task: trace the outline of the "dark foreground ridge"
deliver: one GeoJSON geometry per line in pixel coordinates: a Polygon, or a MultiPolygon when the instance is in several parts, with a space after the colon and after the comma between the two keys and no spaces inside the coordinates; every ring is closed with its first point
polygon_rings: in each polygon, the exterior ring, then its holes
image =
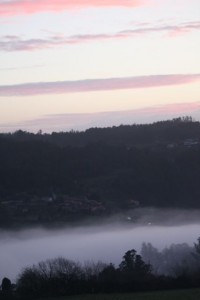
{"type": "Polygon", "coordinates": [[[36,134],[20,131],[14,133],[0,134],[0,226],[12,226],[43,223],[48,224],[81,220],[86,217],[97,218],[121,211],[143,207],[200,208],[200,122],[194,122],[189,116],[172,120],[143,125],[122,126],[109,128],[92,128],[83,132],[64,132],[48,134],[44,134],[40,131],[36,134]]]}

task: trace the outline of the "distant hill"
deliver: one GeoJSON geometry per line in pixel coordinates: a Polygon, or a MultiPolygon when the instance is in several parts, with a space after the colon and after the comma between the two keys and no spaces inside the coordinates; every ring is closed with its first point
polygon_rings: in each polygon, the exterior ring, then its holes
{"type": "Polygon", "coordinates": [[[48,142],[62,147],[69,146],[76,146],[80,147],[88,145],[90,143],[97,143],[102,142],[111,145],[116,145],[133,146],[146,145],[158,143],[169,143],[174,142],[178,143],[190,138],[194,139],[200,137],[200,122],[193,121],[191,117],[185,117],[181,118],[177,118],[172,120],[156,122],[157,123],[139,125],[135,124],[131,125],[123,125],[104,128],[91,128],[84,131],[57,132],[41,134],[41,130],[36,134],[20,130],[17,131],[11,134],[1,134],[0,138],[9,138],[10,140],[21,141],[37,141],[48,142]]]}

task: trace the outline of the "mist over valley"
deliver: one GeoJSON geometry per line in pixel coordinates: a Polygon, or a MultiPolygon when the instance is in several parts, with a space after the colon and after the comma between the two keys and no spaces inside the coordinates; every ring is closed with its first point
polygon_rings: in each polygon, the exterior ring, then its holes
{"type": "Polygon", "coordinates": [[[87,261],[97,262],[112,263],[117,266],[120,262],[125,252],[130,249],[136,249],[140,254],[143,243],[150,243],[160,251],[167,247],[169,247],[173,244],[182,244],[186,243],[192,248],[200,233],[200,225],[199,221],[200,211],[173,210],[173,209],[167,211],[150,208],[137,211],[138,216],[137,223],[130,220],[130,216],[134,214],[132,210],[123,215],[117,215],[99,222],[86,222],[81,225],[74,225],[63,228],[49,229],[40,227],[15,230],[8,230],[2,229],[0,232],[0,246],[1,250],[0,263],[0,278],[7,277],[15,281],[22,269],[26,267],[44,260],[58,257],[62,257],[83,263],[87,261]]]}

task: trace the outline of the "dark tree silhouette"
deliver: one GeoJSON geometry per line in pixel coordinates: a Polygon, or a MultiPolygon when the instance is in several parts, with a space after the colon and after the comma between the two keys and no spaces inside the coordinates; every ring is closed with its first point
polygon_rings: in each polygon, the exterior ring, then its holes
{"type": "Polygon", "coordinates": [[[3,299],[8,300],[12,300],[13,298],[12,288],[12,284],[9,278],[4,277],[2,280],[1,288],[2,292],[0,294],[0,299],[5,300],[3,299]]]}
{"type": "Polygon", "coordinates": [[[82,272],[81,268],[79,264],[61,257],[55,259],[43,261],[31,267],[25,268],[19,276],[17,283],[17,288],[20,295],[33,297],[57,295],[74,294],[72,293],[78,292],[78,286],[82,278],[82,272]]]}
{"type": "Polygon", "coordinates": [[[196,252],[199,256],[200,259],[200,236],[197,240],[197,243],[194,243],[194,245],[196,252]]]}
{"type": "Polygon", "coordinates": [[[150,273],[151,273],[151,266],[150,264],[146,264],[142,259],[142,257],[138,254],[137,254],[136,250],[132,249],[132,250],[127,251],[123,257],[123,259],[119,266],[120,271],[124,272],[131,273],[136,276],[144,276],[150,273]]]}

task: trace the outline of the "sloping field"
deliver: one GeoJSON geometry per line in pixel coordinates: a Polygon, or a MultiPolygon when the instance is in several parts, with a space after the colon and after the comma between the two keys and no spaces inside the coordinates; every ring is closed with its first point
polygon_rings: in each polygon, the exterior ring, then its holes
{"type": "Polygon", "coordinates": [[[53,298],[48,300],[103,300],[199,300],[200,298],[200,289],[190,289],[188,290],[179,290],[169,291],[149,292],[143,293],[121,294],[106,294],[90,295],[86,295],[74,296],[63,298],[53,298]]]}

